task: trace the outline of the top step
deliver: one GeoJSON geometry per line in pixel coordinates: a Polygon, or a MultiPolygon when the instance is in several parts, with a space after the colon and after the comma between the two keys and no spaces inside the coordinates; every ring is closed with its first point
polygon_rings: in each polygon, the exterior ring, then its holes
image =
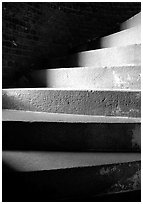
{"type": "Polygon", "coordinates": [[[141,12],[137,14],[126,21],[122,23],[120,28],[122,29],[120,30],[130,29],[128,28],[134,27],[140,25],[141,25],[141,12]]]}
{"type": "Polygon", "coordinates": [[[140,44],[141,42],[141,26],[140,25],[133,27],[113,34],[112,34],[108,36],[106,36],[102,38],[101,39],[101,48],[115,47],[118,46],[125,46],[133,44],[140,44]]]}

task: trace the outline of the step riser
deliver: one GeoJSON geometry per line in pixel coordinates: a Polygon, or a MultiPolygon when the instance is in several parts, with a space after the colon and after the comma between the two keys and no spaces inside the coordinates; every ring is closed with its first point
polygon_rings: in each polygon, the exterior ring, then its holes
{"type": "Polygon", "coordinates": [[[24,89],[14,89],[10,89],[8,90],[4,89],[2,95],[3,109],[25,110],[34,111],[44,112],[63,113],[74,114],[91,115],[114,116],[140,117],[141,113],[140,106],[141,108],[141,95],[139,91],[135,91],[131,92],[127,91],[91,91],[67,90],[39,89],[35,90],[35,89],[28,90],[24,89]]]}
{"type": "Polygon", "coordinates": [[[75,124],[73,123],[57,123],[35,122],[18,122],[14,121],[12,122],[2,122],[3,136],[3,149],[32,150],[49,150],[76,151],[109,151],[120,152],[124,151],[125,152],[132,151],[136,152],[141,150],[141,133],[140,124],[111,124],[107,123],[103,124],[99,123],[88,123],[90,124],[80,123],[75,124]],[[22,134],[22,137],[19,136],[22,134]]]}
{"type": "Polygon", "coordinates": [[[118,66],[122,66],[133,65],[131,66],[140,65],[141,63],[141,48],[140,44],[138,45],[130,45],[123,47],[114,47],[106,49],[101,49],[89,51],[81,52],[78,53],[69,57],[69,58],[58,62],[57,60],[57,64],[54,66],[63,67],[103,67],[108,66],[106,67],[118,66]]]}
{"type": "Polygon", "coordinates": [[[135,190],[141,190],[141,176],[140,170],[141,166],[140,162],[132,162],[134,163],[116,164],[104,166],[83,168],[78,168],[59,170],[51,171],[29,172],[11,172],[7,173],[3,172],[3,192],[7,193],[7,200],[12,201],[11,199],[15,199],[20,201],[23,195],[23,191],[20,187],[21,183],[25,186],[21,188],[24,189],[24,196],[23,200],[28,202],[31,197],[32,202],[37,200],[41,201],[46,200],[44,201],[50,200],[59,201],[59,199],[65,199],[69,200],[71,198],[81,197],[82,194],[83,201],[86,196],[90,197],[94,195],[102,194],[107,193],[123,192],[135,190]],[[11,195],[11,191],[13,192],[11,195]]]}
{"type": "Polygon", "coordinates": [[[140,44],[141,42],[141,26],[137,26],[126,30],[124,30],[120,32],[104,37],[101,40],[101,48],[114,47],[120,46],[124,46],[134,44],[140,44]]]}
{"type": "Polygon", "coordinates": [[[128,29],[132,27],[134,27],[138,25],[141,25],[141,12],[137,14],[123,23],[121,25],[121,30],[128,29]]]}
{"type": "Polygon", "coordinates": [[[90,69],[86,68],[82,68],[56,69],[43,70],[39,71],[35,71],[32,76],[33,80],[36,82],[37,86],[53,88],[62,88],[66,87],[75,88],[80,89],[78,88],[108,89],[141,89],[141,67],[139,66],[129,66],[127,67],[119,67],[107,68],[107,67],[102,69],[100,68],[90,69]]]}

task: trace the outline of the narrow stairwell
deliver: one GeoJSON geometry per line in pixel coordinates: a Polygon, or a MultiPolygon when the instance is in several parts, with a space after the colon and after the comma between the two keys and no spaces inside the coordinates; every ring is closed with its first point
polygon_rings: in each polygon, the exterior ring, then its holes
{"type": "Polygon", "coordinates": [[[125,200],[131,201],[132,195],[141,191],[141,85],[141,31],[140,14],[121,24],[121,31],[117,33],[101,38],[101,49],[81,52],[69,56],[60,62],[59,67],[57,62],[57,68],[38,70],[31,73],[30,79],[34,82],[35,88],[2,89],[2,104],[3,110],[2,114],[3,142],[3,177],[6,182],[3,185],[3,191],[9,192],[9,197],[4,196],[4,201],[19,201],[22,196],[24,201],[84,201],[88,199],[94,201],[104,201],[104,199],[111,201],[114,196],[116,201],[125,200]],[[15,183],[15,189],[13,189],[13,183],[15,183]]]}

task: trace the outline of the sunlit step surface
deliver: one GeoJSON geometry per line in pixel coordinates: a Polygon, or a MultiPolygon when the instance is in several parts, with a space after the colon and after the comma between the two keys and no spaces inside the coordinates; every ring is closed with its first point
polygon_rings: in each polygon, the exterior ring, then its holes
{"type": "Polygon", "coordinates": [[[37,87],[61,88],[77,88],[102,89],[134,89],[141,89],[141,66],[116,66],[114,67],[100,67],[98,68],[80,67],[71,68],[49,69],[34,71],[32,75],[32,79],[34,80],[37,87]]]}
{"type": "Polygon", "coordinates": [[[123,23],[121,24],[121,28],[122,30],[137,26],[137,25],[141,25],[141,12],[137,14],[132,17],[123,23]]]}
{"type": "Polygon", "coordinates": [[[141,45],[139,44],[131,44],[133,45],[128,45],[124,46],[120,45],[115,47],[111,47],[100,49],[93,50],[81,52],[79,52],[73,55],[69,56],[66,57],[68,58],[53,61],[53,66],[58,67],[92,67],[105,67],[124,66],[133,66],[140,65],[141,63],[141,45]]]}
{"type": "Polygon", "coordinates": [[[108,36],[106,36],[102,38],[101,39],[101,48],[113,47],[120,46],[124,46],[134,44],[140,44],[141,42],[141,26],[140,25],[133,27],[113,34],[112,34],[108,36]]]}

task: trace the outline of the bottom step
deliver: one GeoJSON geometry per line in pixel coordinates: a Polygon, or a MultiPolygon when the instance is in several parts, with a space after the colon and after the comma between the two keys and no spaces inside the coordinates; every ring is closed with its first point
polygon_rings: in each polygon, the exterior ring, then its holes
{"type": "Polygon", "coordinates": [[[79,199],[90,198],[94,197],[94,196],[103,194],[120,193],[139,190],[141,189],[141,178],[140,171],[141,167],[140,158],[140,154],[99,154],[61,153],[40,153],[34,158],[35,153],[3,152],[3,201],[62,201],[66,200],[67,201],[79,199]],[[29,156],[33,154],[33,158],[29,156]]]}

